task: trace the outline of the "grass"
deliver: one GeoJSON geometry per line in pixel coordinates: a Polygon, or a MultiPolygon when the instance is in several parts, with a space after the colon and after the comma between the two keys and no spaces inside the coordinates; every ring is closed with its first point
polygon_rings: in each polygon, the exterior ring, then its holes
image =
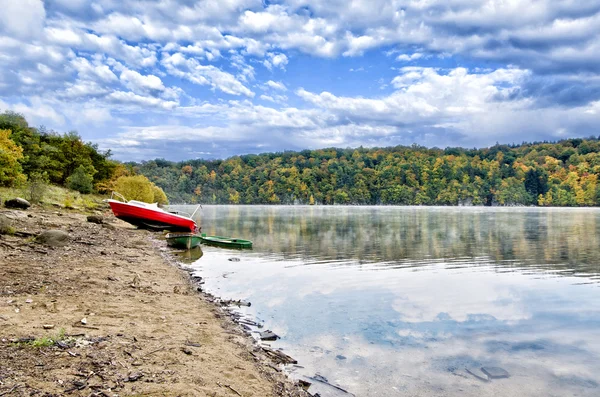
{"type": "MultiPolygon", "coordinates": [[[[44,193],[42,200],[42,206],[46,207],[51,206],[57,206],[69,209],[75,209],[91,211],[98,207],[106,197],[98,194],[92,194],[84,195],[78,192],[63,187],[52,185],[48,185],[44,193]]],[[[6,200],[18,197],[29,199],[29,191],[25,188],[10,188],[0,187],[0,198],[3,203],[6,200]]]]}
{"type": "Polygon", "coordinates": [[[67,338],[65,334],[65,329],[61,328],[56,335],[52,336],[46,336],[40,337],[28,342],[21,342],[14,344],[21,347],[44,348],[54,346],[58,342],[66,340],[67,338]]]}

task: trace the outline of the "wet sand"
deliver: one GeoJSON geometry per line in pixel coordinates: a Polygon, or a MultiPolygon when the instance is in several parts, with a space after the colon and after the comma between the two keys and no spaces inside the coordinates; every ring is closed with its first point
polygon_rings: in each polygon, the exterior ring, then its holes
{"type": "Polygon", "coordinates": [[[0,214],[8,217],[21,236],[0,235],[0,396],[240,396],[304,396],[308,395],[279,372],[240,327],[231,320],[226,311],[198,293],[188,274],[169,261],[153,233],[136,229],[103,211],[107,225],[86,222],[86,215],[72,211],[35,208],[24,211],[14,211],[1,208],[0,214]],[[49,229],[58,229],[70,234],[66,246],[52,247],[34,242],[32,236],[49,229]]]}

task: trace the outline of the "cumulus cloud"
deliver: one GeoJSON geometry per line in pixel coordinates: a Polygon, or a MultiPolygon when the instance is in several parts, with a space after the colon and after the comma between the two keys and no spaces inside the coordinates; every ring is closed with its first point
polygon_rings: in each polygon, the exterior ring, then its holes
{"type": "Polygon", "coordinates": [[[238,0],[192,2],[187,0],[86,1],[82,0],[0,0],[0,91],[4,107],[21,110],[35,121],[69,128],[88,121],[91,126],[111,122],[123,128],[113,144],[136,142],[136,155],[147,156],[162,152],[153,137],[167,137],[167,131],[181,127],[215,144],[214,157],[244,152],[328,146],[389,145],[418,143],[428,145],[475,145],[598,133],[600,89],[600,3],[542,0],[483,1],[447,0],[410,1],[392,0],[285,0],[273,2],[238,0]],[[287,87],[306,87],[289,94],[287,87]],[[147,137],[139,132],[140,128],[153,133],[147,137]]]}
{"type": "Polygon", "coordinates": [[[159,77],[152,75],[143,75],[135,71],[129,70],[124,70],[119,77],[121,81],[126,87],[135,92],[149,92],[164,91],[165,87],[162,81],[159,77]]]}
{"type": "Polygon", "coordinates": [[[274,53],[268,53],[266,58],[263,62],[263,63],[267,69],[271,70],[274,68],[279,68],[284,69],[288,62],[288,59],[286,55],[281,53],[276,54],[274,53]]]}
{"type": "Polygon", "coordinates": [[[277,82],[270,80],[266,82],[265,85],[273,89],[283,91],[287,91],[287,88],[284,83],[280,82],[277,82]]]}
{"type": "Polygon", "coordinates": [[[209,85],[213,89],[217,89],[225,93],[232,95],[244,95],[252,98],[255,94],[231,74],[223,71],[212,65],[202,65],[196,59],[190,58],[186,58],[182,53],[176,53],[171,55],[165,55],[161,62],[168,73],[187,80],[195,84],[202,85],[209,85]]]}
{"type": "Polygon", "coordinates": [[[31,38],[40,35],[43,29],[46,15],[42,0],[21,0],[17,1],[9,0],[0,0],[0,31],[8,35],[20,38],[31,38]]]}
{"type": "MultiPolygon", "coordinates": [[[[148,96],[139,95],[132,92],[114,91],[107,96],[107,100],[117,104],[144,106],[157,107],[166,110],[170,110],[176,107],[178,103],[174,101],[166,101],[159,98],[152,97],[148,96]]],[[[139,111],[139,109],[134,107],[131,111],[139,111]]]]}

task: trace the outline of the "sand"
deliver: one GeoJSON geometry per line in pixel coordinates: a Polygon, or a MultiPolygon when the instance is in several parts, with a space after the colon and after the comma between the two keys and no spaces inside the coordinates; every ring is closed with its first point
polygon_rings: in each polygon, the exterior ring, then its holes
{"type": "Polygon", "coordinates": [[[0,214],[8,217],[20,236],[0,236],[0,396],[245,396],[308,396],[305,392],[275,369],[276,365],[265,360],[260,351],[224,311],[197,292],[188,275],[164,257],[164,242],[155,242],[159,234],[139,230],[102,212],[109,224],[87,223],[85,214],[59,209],[30,208],[26,211],[10,211],[2,208],[0,214]],[[65,246],[51,247],[34,242],[31,236],[49,229],[57,229],[69,233],[69,241],[65,246]]]}

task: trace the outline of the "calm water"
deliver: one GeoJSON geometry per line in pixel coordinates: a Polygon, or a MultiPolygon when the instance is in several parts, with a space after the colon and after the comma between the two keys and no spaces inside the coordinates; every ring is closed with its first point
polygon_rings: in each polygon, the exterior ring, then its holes
{"type": "MultiPolygon", "coordinates": [[[[252,252],[203,247],[204,256],[192,264],[206,280],[206,289],[224,298],[249,300],[253,304],[243,312],[283,337],[272,344],[298,359],[303,368],[289,368],[296,378],[319,375],[359,396],[600,396],[600,211],[591,209],[530,209],[369,207],[249,207],[205,206],[202,212],[203,233],[251,238],[255,243],[252,252]],[[482,382],[466,370],[481,376],[481,366],[501,367],[510,373],[510,378],[482,382]]],[[[325,396],[344,395],[331,387],[320,384],[310,390],[325,396]]]]}

